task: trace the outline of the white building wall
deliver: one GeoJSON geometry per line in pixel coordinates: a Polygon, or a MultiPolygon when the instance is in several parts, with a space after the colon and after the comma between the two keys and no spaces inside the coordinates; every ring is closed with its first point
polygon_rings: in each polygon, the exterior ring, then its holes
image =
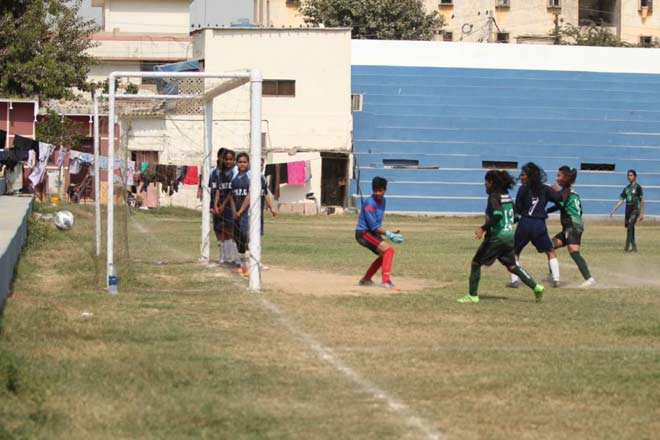
{"type": "MultiPolygon", "coordinates": [[[[312,179],[304,185],[285,185],[281,187],[281,203],[302,201],[312,191],[320,202],[321,192],[321,152],[327,151],[351,153],[352,117],[350,107],[350,62],[351,42],[350,29],[209,29],[194,33],[194,57],[204,59],[206,72],[259,68],[265,80],[296,80],[296,97],[280,96],[263,96],[262,130],[265,139],[264,150],[269,164],[310,160],[312,179]]],[[[214,100],[214,153],[220,147],[248,151],[249,84],[214,100]]]]}
{"type": "MultiPolygon", "coordinates": [[[[296,80],[296,97],[263,97],[263,132],[267,131],[271,150],[287,151],[291,149],[321,151],[350,151],[351,145],[350,133],[352,121],[350,107],[350,29],[211,29],[203,31],[203,37],[198,33],[194,34],[194,56],[204,59],[206,71],[227,71],[259,67],[265,79],[296,80]]],[[[236,107],[238,114],[247,114],[249,102],[249,98],[237,99],[234,92],[215,101],[215,116],[229,117],[236,107]],[[231,108],[223,107],[223,101],[229,101],[231,108]]],[[[248,88],[244,87],[237,93],[247,93],[248,88]]]]}
{"type": "Polygon", "coordinates": [[[189,0],[104,0],[104,28],[106,32],[138,32],[161,33],[189,33],[189,0]]]}
{"type": "Polygon", "coordinates": [[[655,2],[654,10],[642,11],[640,7],[640,0],[621,0],[621,39],[634,44],[640,44],[640,36],[650,36],[655,40],[660,38],[660,2],[655,2]]]}

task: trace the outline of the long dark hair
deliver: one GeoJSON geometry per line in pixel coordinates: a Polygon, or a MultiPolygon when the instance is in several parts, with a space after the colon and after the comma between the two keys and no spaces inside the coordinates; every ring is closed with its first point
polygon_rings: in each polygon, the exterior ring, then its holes
{"type": "Polygon", "coordinates": [[[569,185],[573,185],[575,183],[577,176],[577,169],[564,165],[559,168],[558,171],[563,173],[567,175],[568,177],[568,181],[569,185]]]}
{"type": "Polygon", "coordinates": [[[226,149],[223,147],[222,147],[218,150],[217,154],[216,167],[218,170],[222,170],[222,163],[226,149]]]}
{"type": "Polygon", "coordinates": [[[225,169],[225,163],[224,161],[227,155],[231,155],[235,157],[236,156],[234,151],[230,149],[225,149],[221,159],[222,161],[220,168],[223,172],[228,170],[225,169]]]}
{"type": "Polygon", "coordinates": [[[532,162],[528,162],[522,166],[521,171],[527,175],[527,186],[531,191],[532,195],[537,196],[541,191],[544,183],[546,182],[547,176],[545,172],[541,167],[536,164],[532,162]]]}
{"type": "Polygon", "coordinates": [[[515,179],[507,171],[501,170],[489,170],[486,174],[484,179],[492,184],[490,192],[507,192],[515,186],[515,179]]]}

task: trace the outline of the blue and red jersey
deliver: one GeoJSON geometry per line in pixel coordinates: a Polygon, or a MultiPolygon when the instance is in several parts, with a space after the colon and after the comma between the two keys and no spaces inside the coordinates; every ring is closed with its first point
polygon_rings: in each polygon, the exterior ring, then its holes
{"type": "Polygon", "coordinates": [[[384,197],[380,202],[380,203],[374,200],[373,196],[369,196],[363,203],[360,212],[357,225],[355,230],[362,231],[370,231],[374,232],[381,227],[386,207],[386,201],[384,197]]]}

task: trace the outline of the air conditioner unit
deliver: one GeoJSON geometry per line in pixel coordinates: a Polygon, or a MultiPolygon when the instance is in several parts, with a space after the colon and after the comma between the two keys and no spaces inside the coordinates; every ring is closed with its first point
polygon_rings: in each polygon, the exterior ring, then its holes
{"type": "Polygon", "coordinates": [[[510,0],[497,0],[496,5],[497,8],[509,8],[510,6],[510,0]]]}

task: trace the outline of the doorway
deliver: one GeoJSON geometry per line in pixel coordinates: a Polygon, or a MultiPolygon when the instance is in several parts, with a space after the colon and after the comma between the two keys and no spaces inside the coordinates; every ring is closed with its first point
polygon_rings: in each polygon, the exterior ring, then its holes
{"type": "Polygon", "coordinates": [[[348,186],[348,155],[340,153],[321,153],[322,162],[321,185],[321,202],[322,206],[345,206],[347,186],[348,186]]]}

